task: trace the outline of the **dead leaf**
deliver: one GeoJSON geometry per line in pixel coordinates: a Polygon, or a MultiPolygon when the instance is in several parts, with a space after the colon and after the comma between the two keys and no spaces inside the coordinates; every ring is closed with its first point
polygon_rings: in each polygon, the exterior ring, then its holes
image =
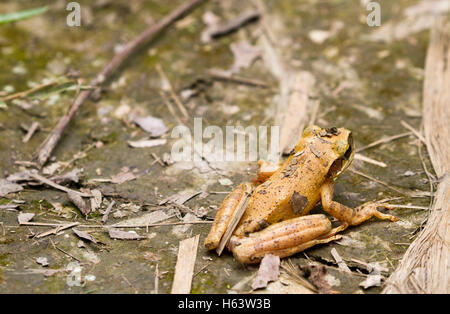
{"type": "Polygon", "coordinates": [[[35,215],[34,213],[19,213],[18,218],[19,225],[30,221],[35,215]]]}
{"type": "Polygon", "coordinates": [[[101,206],[102,202],[102,194],[100,190],[96,189],[95,189],[91,191],[91,193],[93,196],[91,199],[91,211],[93,212],[95,211],[101,206]]]}
{"type": "Polygon", "coordinates": [[[280,274],[279,268],[280,266],[280,260],[279,256],[277,256],[270,254],[266,254],[261,262],[260,267],[254,280],[252,284],[252,289],[257,290],[255,289],[265,288],[269,282],[277,280],[280,274]]]}
{"type": "Polygon", "coordinates": [[[378,274],[379,275],[368,275],[366,279],[360,283],[359,282],[359,286],[363,287],[365,289],[376,286],[380,286],[381,285],[381,281],[383,278],[383,276],[378,274]]]}
{"type": "Polygon", "coordinates": [[[111,239],[130,240],[139,240],[145,238],[140,236],[134,231],[127,231],[129,232],[119,230],[114,228],[108,228],[109,235],[111,239]]]}
{"type": "Polygon", "coordinates": [[[315,286],[319,293],[328,294],[333,294],[338,292],[332,290],[330,285],[326,277],[327,273],[326,267],[322,265],[306,265],[304,266],[300,266],[300,270],[304,273],[304,275],[308,280],[311,283],[315,286]]]}
{"type": "Polygon", "coordinates": [[[83,169],[75,168],[70,171],[62,175],[51,177],[50,179],[54,182],[58,184],[66,184],[71,182],[76,183],[78,183],[80,179],[80,177],[83,171],[83,169]]]}
{"type": "Polygon", "coordinates": [[[237,72],[241,69],[245,69],[252,65],[255,60],[261,56],[261,50],[255,46],[253,46],[246,41],[239,41],[241,42],[231,44],[230,47],[233,53],[234,57],[234,62],[230,72],[237,72]]]}
{"type": "Polygon", "coordinates": [[[129,226],[134,226],[136,225],[143,226],[151,224],[160,222],[168,219],[172,217],[173,216],[168,215],[163,211],[161,210],[157,210],[159,211],[155,211],[148,213],[147,213],[139,217],[133,218],[120,222],[114,225],[129,226]]]}
{"type": "MultiPolygon", "coordinates": [[[[34,179],[30,176],[30,171],[22,171],[20,172],[14,173],[10,175],[5,179],[8,181],[12,182],[16,182],[29,181],[34,179]]],[[[0,180],[0,185],[1,183],[1,178],[0,180]]]]}
{"type": "Polygon", "coordinates": [[[132,122],[136,123],[139,126],[145,131],[150,134],[151,137],[159,137],[168,131],[168,129],[163,120],[160,119],[152,116],[149,116],[145,117],[133,117],[132,122]]]}
{"type": "Polygon", "coordinates": [[[49,265],[48,260],[46,257],[38,257],[36,260],[37,263],[44,267],[45,267],[49,265]]]}
{"type": "Polygon", "coordinates": [[[119,173],[111,177],[111,182],[117,184],[121,184],[136,179],[136,177],[128,168],[126,169],[121,169],[123,170],[119,173]]]}
{"type": "Polygon", "coordinates": [[[182,205],[187,201],[200,194],[201,192],[202,191],[195,192],[184,191],[177,193],[168,197],[160,202],[159,201],[159,205],[163,205],[169,203],[174,203],[180,205],[182,205]]]}
{"type": "Polygon", "coordinates": [[[93,236],[86,232],[80,230],[74,229],[72,229],[75,234],[82,239],[87,240],[94,243],[98,243],[98,242],[93,236]]]}
{"type": "Polygon", "coordinates": [[[20,185],[9,181],[4,179],[0,179],[0,197],[3,197],[10,193],[14,193],[23,190],[23,187],[20,185]]]}
{"type": "Polygon", "coordinates": [[[82,214],[86,216],[90,211],[89,205],[85,202],[79,194],[75,193],[70,191],[70,192],[67,193],[68,197],[73,204],[80,210],[82,214]]]}

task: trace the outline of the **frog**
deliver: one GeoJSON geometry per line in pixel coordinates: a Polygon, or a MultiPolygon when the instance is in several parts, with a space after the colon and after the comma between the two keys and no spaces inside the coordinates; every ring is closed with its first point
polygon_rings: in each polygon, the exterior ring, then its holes
{"type": "Polygon", "coordinates": [[[383,220],[397,221],[398,217],[381,212],[377,208],[393,209],[389,204],[378,202],[367,202],[354,209],[333,200],[335,180],[350,166],[355,154],[355,145],[351,131],[345,128],[322,128],[314,124],[305,128],[299,140],[285,161],[277,163],[262,161],[258,161],[259,166],[256,179],[251,182],[245,182],[240,184],[226,196],[217,212],[209,233],[204,241],[205,247],[210,250],[217,249],[237,210],[245,206],[243,213],[225,247],[233,253],[236,260],[244,264],[258,264],[268,253],[282,258],[291,256],[319,244],[329,243],[340,238],[340,233],[350,226],[356,226],[374,217],[383,220]],[[333,228],[330,219],[324,214],[308,214],[320,201],[324,211],[341,223],[333,228]]]}

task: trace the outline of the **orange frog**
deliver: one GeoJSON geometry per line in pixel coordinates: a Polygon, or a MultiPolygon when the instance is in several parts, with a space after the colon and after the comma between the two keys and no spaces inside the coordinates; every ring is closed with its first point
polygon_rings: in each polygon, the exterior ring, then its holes
{"type": "Polygon", "coordinates": [[[266,253],[286,257],[321,243],[326,243],[336,239],[336,234],[351,225],[358,225],[374,216],[396,222],[398,217],[377,212],[377,205],[390,209],[389,205],[370,202],[362,205],[354,210],[333,200],[334,180],[347,169],[353,159],[355,149],[351,132],[343,128],[335,128],[323,129],[317,126],[310,126],[305,129],[301,138],[286,161],[280,167],[259,160],[258,178],[255,183],[242,183],[225,198],[217,213],[209,234],[204,243],[209,250],[217,248],[237,208],[247,199],[245,211],[226,246],[233,254],[237,260],[243,263],[259,263],[266,253]],[[320,200],[326,212],[340,221],[341,225],[333,229],[328,218],[324,214],[307,215],[320,200]]]}

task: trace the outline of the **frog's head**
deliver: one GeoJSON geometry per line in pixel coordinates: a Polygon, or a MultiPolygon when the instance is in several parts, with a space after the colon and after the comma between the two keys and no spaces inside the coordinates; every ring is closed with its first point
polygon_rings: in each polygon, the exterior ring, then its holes
{"type": "Polygon", "coordinates": [[[351,131],[344,128],[339,128],[333,127],[324,129],[314,125],[306,127],[303,133],[303,138],[309,137],[314,138],[323,142],[328,143],[333,155],[333,161],[328,173],[330,177],[336,178],[347,169],[353,160],[355,152],[355,147],[351,131]]]}

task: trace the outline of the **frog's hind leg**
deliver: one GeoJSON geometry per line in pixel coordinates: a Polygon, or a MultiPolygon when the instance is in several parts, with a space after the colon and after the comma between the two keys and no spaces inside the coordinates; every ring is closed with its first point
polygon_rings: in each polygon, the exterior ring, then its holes
{"type": "Polygon", "coordinates": [[[374,216],[380,219],[386,220],[390,220],[394,222],[398,220],[398,218],[394,216],[382,213],[377,210],[377,207],[383,207],[390,209],[389,205],[383,204],[378,204],[371,202],[365,204],[355,209],[355,210],[332,200],[334,188],[334,183],[330,180],[323,185],[321,189],[321,200],[323,209],[331,215],[341,221],[342,225],[338,227],[338,231],[342,231],[349,225],[353,226],[358,225],[374,216]]]}
{"type": "Polygon", "coordinates": [[[232,219],[235,212],[251,190],[252,190],[252,185],[248,183],[241,184],[231,192],[227,196],[223,201],[216,215],[213,223],[209,233],[204,242],[205,247],[211,250],[217,248],[220,242],[220,241],[232,219]]]}
{"type": "Polygon", "coordinates": [[[286,257],[307,249],[315,245],[332,241],[339,237],[325,237],[331,230],[331,222],[327,219],[325,215],[320,214],[318,215],[311,215],[299,217],[277,223],[266,228],[261,231],[250,234],[248,237],[241,237],[233,236],[229,242],[228,247],[233,253],[234,257],[239,261],[243,263],[258,263],[267,254],[273,254],[281,257],[286,257]]]}

